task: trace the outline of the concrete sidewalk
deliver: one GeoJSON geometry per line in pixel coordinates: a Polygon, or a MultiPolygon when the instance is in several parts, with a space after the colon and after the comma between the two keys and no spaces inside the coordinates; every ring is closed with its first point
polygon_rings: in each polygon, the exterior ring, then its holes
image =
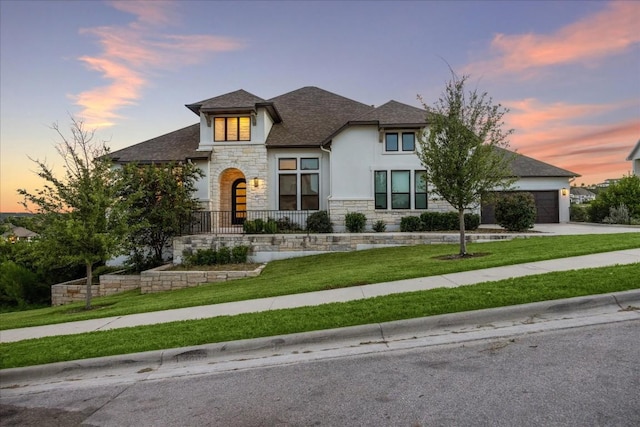
{"type": "Polygon", "coordinates": [[[639,263],[638,267],[640,276],[640,248],[634,249],[543,261],[457,273],[345,288],[243,301],[154,312],[27,328],[0,331],[0,342],[13,342],[28,339],[59,335],[64,335],[186,320],[191,320],[221,316],[290,308],[356,300],[391,294],[425,290],[443,287],[454,287],[478,283],[552,272],[626,264],[639,263]]]}

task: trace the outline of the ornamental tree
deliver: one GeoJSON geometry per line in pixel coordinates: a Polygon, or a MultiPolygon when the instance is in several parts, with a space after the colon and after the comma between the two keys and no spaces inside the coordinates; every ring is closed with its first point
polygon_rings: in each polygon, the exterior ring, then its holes
{"type": "Polygon", "coordinates": [[[52,168],[42,161],[31,159],[37,166],[37,175],[45,181],[44,187],[32,193],[24,189],[19,189],[18,193],[24,197],[23,206],[28,210],[35,208],[36,213],[40,214],[43,222],[38,245],[49,261],[60,267],[84,264],[86,272],[86,291],[85,308],[90,310],[92,295],[91,290],[93,267],[119,254],[121,250],[126,229],[125,222],[126,204],[117,197],[118,180],[108,156],[109,151],[104,142],[93,141],[95,132],[86,130],[83,121],[71,117],[70,136],[64,134],[56,122],[51,127],[62,140],[56,148],[62,160],[65,172],[63,177],[58,177],[52,168]]]}
{"type": "Polygon", "coordinates": [[[452,78],[447,84],[443,93],[431,108],[419,97],[427,113],[429,127],[418,137],[418,149],[416,153],[426,170],[426,179],[432,187],[434,192],[450,204],[459,214],[460,245],[459,256],[467,256],[465,234],[464,213],[466,209],[478,206],[482,196],[493,190],[509,187],[513,180],[510,164],[512,154],[505,149],[509,147],[508,137],[514,130],[504,130],[503,116],[508,111],[499,104],[493,105],[492,99],[485,93],[478,93],[477,90],[466,91],[465,86],[468,76],[458,77],[452,72],[452,78]]]}
{"type": "Polygon", "coordinates": [[[120,197],[127,200],[130,208],[128,219],[130,230],[126,243],[130,255],[129,264],[137,270],[158,266],[163,262],[163,252],[174,237],[181,234],[191,223],[193,212],[201,208],[194,194],[196,190],[195,181],[204,175],[199,168],[190,162],[182,164],[147,164],[143,165],[125,164],[120,171],[122,185],[119,193],[120,197]]]}

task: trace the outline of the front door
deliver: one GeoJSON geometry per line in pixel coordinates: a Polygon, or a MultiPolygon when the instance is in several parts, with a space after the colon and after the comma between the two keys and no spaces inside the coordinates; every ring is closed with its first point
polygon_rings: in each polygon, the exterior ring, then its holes
{"type": "Polygon", "coordinates": [[[243,178],[235,180],[232,186],[232,224],[242,224],[246,217],[246,180],[243,178]]]}

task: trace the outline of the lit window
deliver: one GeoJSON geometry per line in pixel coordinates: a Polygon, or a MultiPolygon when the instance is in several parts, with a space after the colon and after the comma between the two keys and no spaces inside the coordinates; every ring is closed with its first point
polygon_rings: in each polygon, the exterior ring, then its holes
{"type": "Polygon", "coordinates": [[[214,120],[214,141],[251,141],[251,132],[250,117],[216,117],[214,120]]]}

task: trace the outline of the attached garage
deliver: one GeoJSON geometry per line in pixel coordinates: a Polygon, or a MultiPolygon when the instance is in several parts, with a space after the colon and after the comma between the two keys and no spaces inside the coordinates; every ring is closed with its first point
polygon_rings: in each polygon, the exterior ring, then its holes
{"type": "MultiPolygon", "coordinates": [[[[535,223],[565,223],[570,221],[569,210],[570,205],[569,192],[571,180],[581,175],[523,155],[518,153],[512,160],[511,165],[513,174],[517,179],[510,191],[522,191],[531,193],[535,200],[537,215],[535,223]]],[[[494,206],[483,201],[481,208],[481,224],[495,224],[494,206]]]]}
{"type": "MultiPolygon", "coordinates": [[[[560,223],[559,206],[560,191],[554,190],[550,191],[526,191],[532,194],[535,200],[536,208],[536,223],[560,223]]],[[[484,202],[483,200],[481,214],[481,222],[484,224],[496,224],[494,204],[484,202]]]]}

